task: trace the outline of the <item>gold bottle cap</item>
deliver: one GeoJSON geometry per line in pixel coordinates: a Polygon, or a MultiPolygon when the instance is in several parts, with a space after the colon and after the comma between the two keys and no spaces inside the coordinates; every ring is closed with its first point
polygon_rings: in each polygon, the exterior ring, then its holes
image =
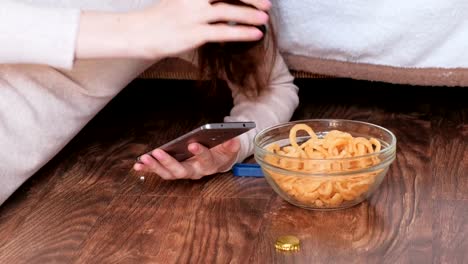
{"type": "Polygon", "coordinates": [[[300,246],[300,241],[297,237],[289,235],[285,236],[282,236],[277,239],[275,244],[275,248],[279,250],[290,251],[295,251],[299,250],[300,246]]]}

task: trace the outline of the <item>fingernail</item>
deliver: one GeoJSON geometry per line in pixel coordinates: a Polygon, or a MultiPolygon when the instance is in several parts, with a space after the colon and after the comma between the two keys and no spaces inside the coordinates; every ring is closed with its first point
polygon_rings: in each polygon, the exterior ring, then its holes
{"type": "Polygon", "coordinates": [[[257,40],[259,40],[263,38],[263,32],[259,29],[257,27],[253,37],[254,38],[257,40]]]}
{"type": "Polygon", "coordinates": [[[139,165],[138,164],[134,164],[133,168],[135,171],[139,171],[141,169],[139,165]]]}

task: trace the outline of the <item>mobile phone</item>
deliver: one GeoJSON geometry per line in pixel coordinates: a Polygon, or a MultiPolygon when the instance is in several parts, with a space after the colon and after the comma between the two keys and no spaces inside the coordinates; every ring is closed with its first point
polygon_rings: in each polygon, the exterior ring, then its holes
{"type": "MultiPolygon", "coordinates": [[[[182,161],[194,156],[188,149],[188,144],[196,142],[208,148],[212,148],[246,132],[256,127],[255,122],[249,122],[238,122],[212,123],[206,124],[191,131],[159,147],[158,148],[163,150],[177,160],[182,161]]],[[[151,152],[147,153],[151,155],[151,152]]]]}

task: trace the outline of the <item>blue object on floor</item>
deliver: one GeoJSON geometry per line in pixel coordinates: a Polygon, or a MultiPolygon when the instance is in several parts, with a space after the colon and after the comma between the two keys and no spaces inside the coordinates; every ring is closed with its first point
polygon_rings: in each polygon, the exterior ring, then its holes
{"type": "Polygon", "coordinates": [[[260,165],[256,164],[242,163],[236,163],[233,167],[233,174],[234,176],[243,177],[264,177],[263,173],[261,169],[260,165]]]}

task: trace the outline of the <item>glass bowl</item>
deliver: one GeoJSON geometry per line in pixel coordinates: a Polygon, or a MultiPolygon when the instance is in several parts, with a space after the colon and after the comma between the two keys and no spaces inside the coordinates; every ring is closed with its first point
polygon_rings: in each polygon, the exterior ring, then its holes
{"type": "MultiPolygon", "coordinates": [[[[257,162],[261,167],[267,181],[276,193],[289,203],[304,208],[314,210],[331,210],[347,208],[355,205],[363,201],[375,192],[383,180],[396,155],[396,137],[392,132],[380,126],[364,122],[349,120],[327,119],[316,119],[312,120],[302,120],[281,124],[265,129],[257,134],[254,139],[255,151],[254,155],[257,162]],[[275,143],[281,147],[290,146],[289,134],[292,127],[297,124],[304,124],[312,128],[318,138],[322,138],[331,131],[336,130],[349,133],[354,137],[375,138],[381,145],[381,149],[369,154],[345,158],[311,158],[291,157],[284,154],[279,154],[269,148],[275,143]]],[[[304,131],[297,131],[297,138],[298,146],[307,141],[311,137],[304,131]]]]}

